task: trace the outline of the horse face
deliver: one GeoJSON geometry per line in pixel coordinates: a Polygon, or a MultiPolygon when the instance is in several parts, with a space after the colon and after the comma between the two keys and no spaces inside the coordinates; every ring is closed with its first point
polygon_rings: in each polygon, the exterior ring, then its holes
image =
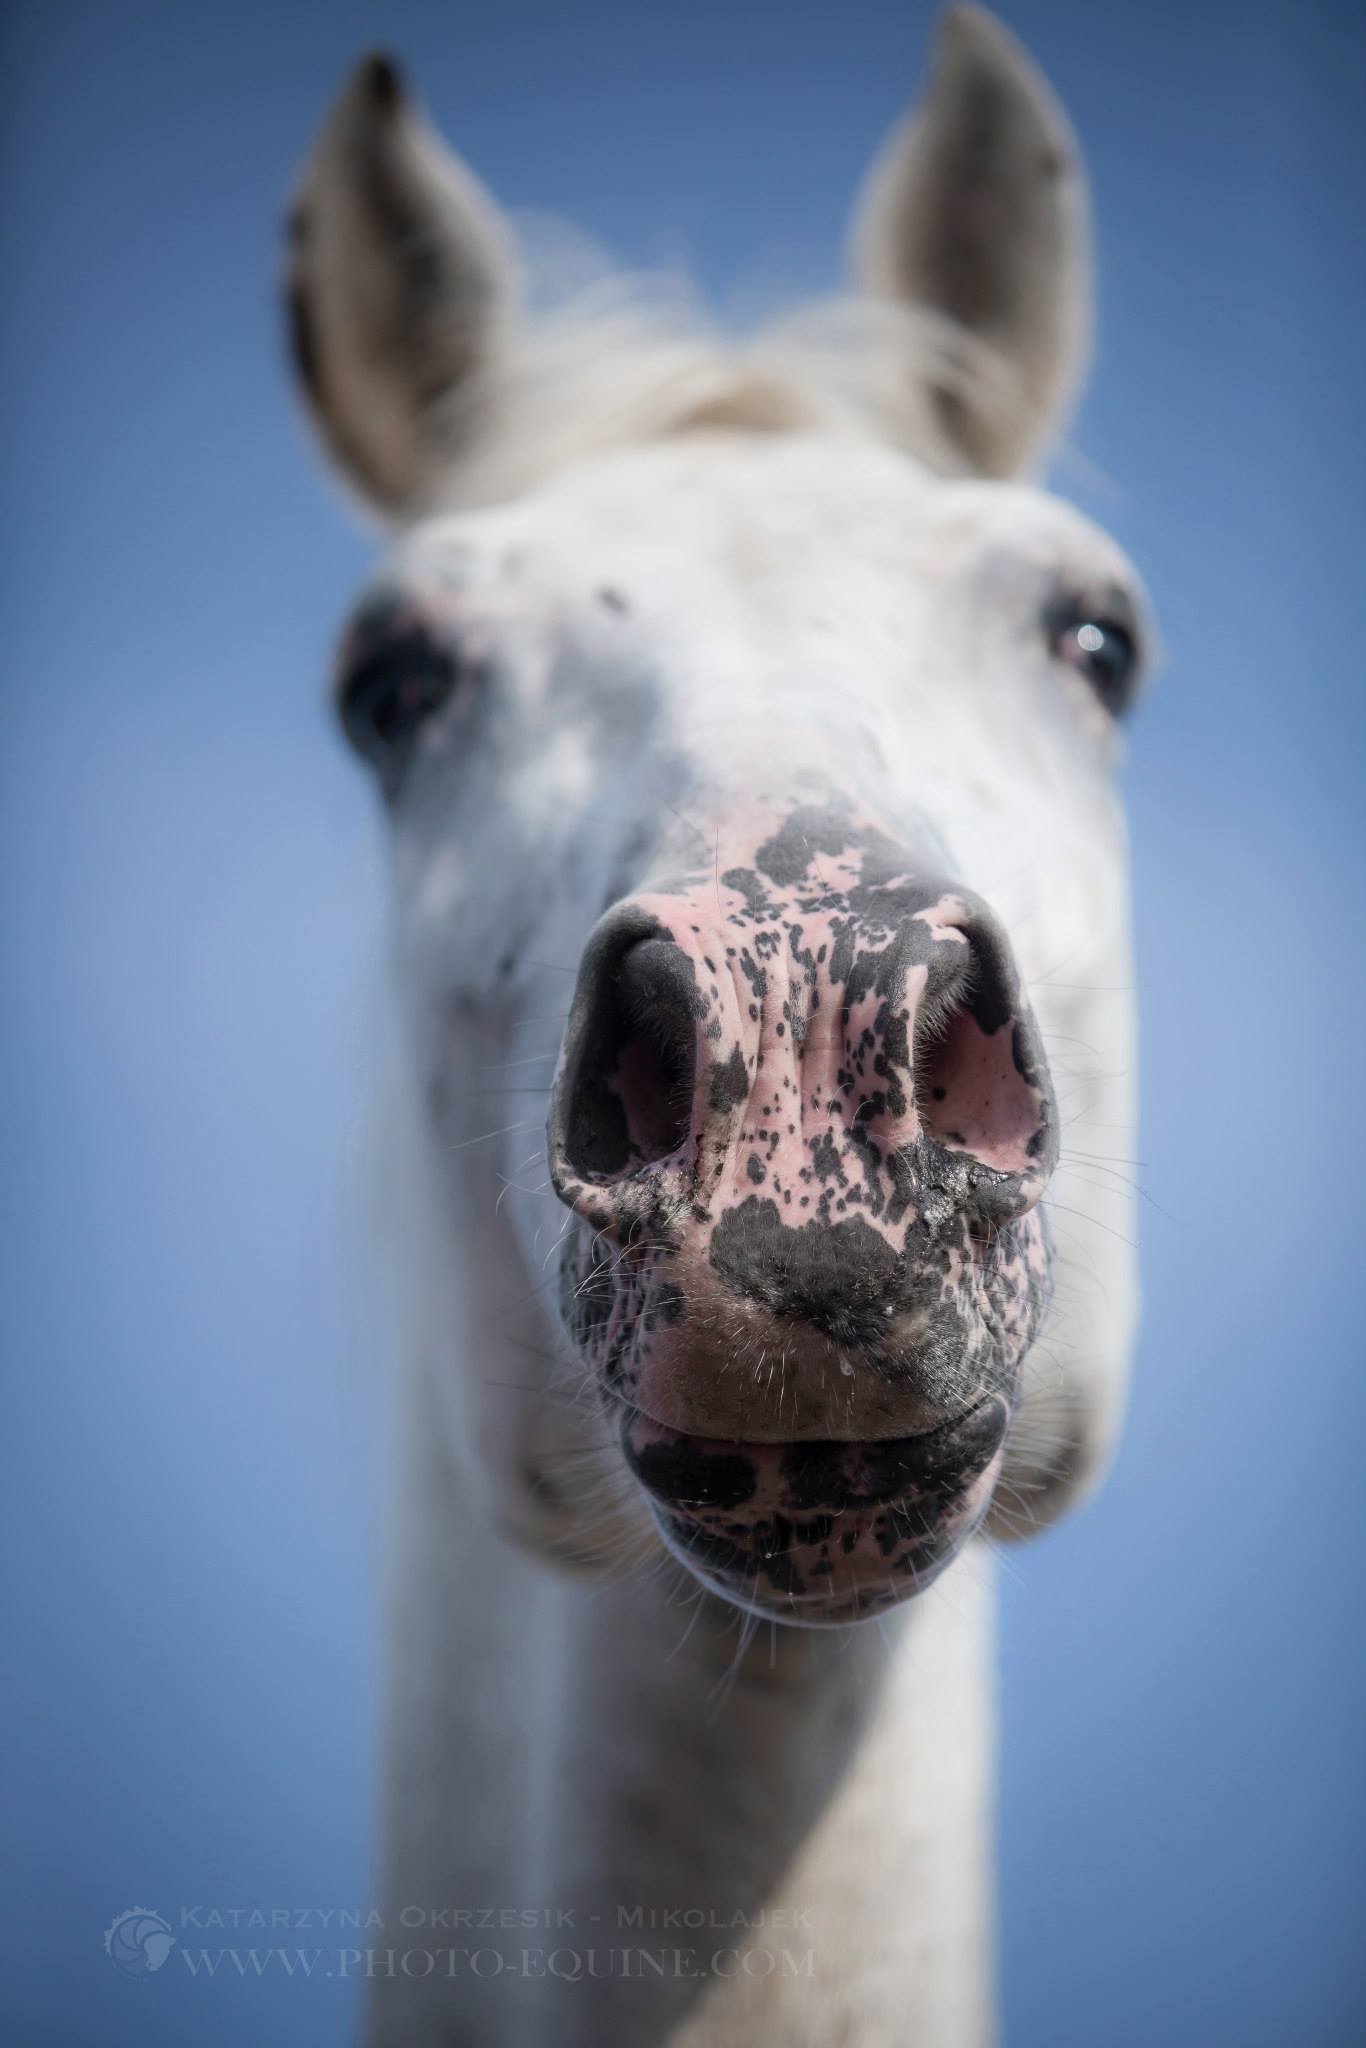
{"type": "MultiPolygon", "coordinates": [[[[927,1583],[987,1509],[1053,1281],[1041,1199],[1059,1155],[1059,1108],[1027,981],[1123,946],[1123,848],[1110,774],[1115,724],[1073,644],[1082,619],[1139,632],[1131,574],[1108,541],[1060,505],[1017,486],[943,482],[877,449],[852,450],[833,468],[821,442],[698,436],[585,466],[510,509],[423,522],[390,560],[345,641],[340,676],[344,718],[381,770],[393,823],[402,974],[433,1102],[461,1101],[467,1024],[501,1018],[518,1053],[545,1038],[528,1022],[571,1001],[549,1113],[548,1177],[570,1213],[556,1256],[563,1327],[668,1543],[708,1579],[768,1611],[842,1620],[927,1583]]],[[[515,1183],[534,1142],[509,1135],[503,1171],[515,1183]]],[[[511,1215],[544,1228],[534,1203],[512,1198],[511,1215]]],[[[533,1087],[549,1077],[535,1064],[507,1071],[533,1087]]],[[[475,1086],[486,1120],[501,1096],[475,1086]]]]}
{"type": "Polygon", "coordinates": [[[584,1507],[563,1466],[587,1454],[702,1583],[752,1611],[815,1625],[859,1618],[928,1585],[987,1513],[1043,1518],[1074,1494],[1108,1441],[1127,1340],[1129,1269],[1105,1244],[1124,1196],[1082,1196],[1092,1292],[1060,1290],[1045,1203],[1066,1123],[1126,1121],[1129,1013],[1122,826],[1111,777],[1116,722],[1136,684],[1147,627],[1133,574],[1110,542],[1059,502],[1006,479],[1071,381],[1082,211],[1057,110],[998,30],[955,16],[927,114],[877,171],[863,217],[868,269],[954,314],[957,354],[926,355],[913,434],[848,408],[788,355],[679,363],[656,344],[623,356],[619,399],[580,367],[581,440],[497,430],[547,379],[517,368],[508,266],[488,204],[413,121],[390,74],[362,73],[319,146],[295,229],[295,329],[315,411],[356,483],[403,513],[404,531],[342,640],[337,700],[348,735],[378,771],[393,827],[400,968],[457,1288],[444,1313],[474,1351],[456,1429],[514,1534],[577,1556],[584,1507]],[[592,1392],[565,1418],[490,1393],[507,1330],[490,1317],[489,1274],[553,1267],[559,1317],[532,1339],[547,1397],[566,1361],[592,1392]],[[1013,376],[964,375],[966,292],[939,247],[946,225],[993,282],[990,342],[1013,376]],[[1007,236],[961,210],[965,107],[996,122],[1007,236]],[[533,1116],[496,1118],[494,1073],[523,1075],[533,1116]],[[543,1113],[541,1054],[556,1059],[544,1151],[528,1133],[543,1113]],[[404,265],[418,226],[429,254],[419,277],[404,265]],[[520,475],[530,443],[543,444],[545,475],[520,475]]]}

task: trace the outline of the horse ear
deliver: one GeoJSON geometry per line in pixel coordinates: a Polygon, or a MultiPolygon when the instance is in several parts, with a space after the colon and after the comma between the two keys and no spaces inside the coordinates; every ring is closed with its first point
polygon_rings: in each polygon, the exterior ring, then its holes
{"type": "Polygon", "coordinates": [[[874,295],[927,309],[954,324],[946,344],[945,373],[930,372],[930,395],[940,427],[965,468],[986,475],[1018,474],[1060,430],[1087,356],[1091,307],[1089,215],[1085,178],[1074,136],[1050,88],[1003,25],[977,5],[955,5],[943,19],[925,102],[893,133],[868,178],[855,218],[855,254],[862,285],[874,295]]]}
{"type": "Polygon", "coordinates": [[[336,462],[363,497],[385,514],[400,515],[418,507],[471,428],[473,403],[505,346],[516,294],[516,269],[496,208],[471,174],[454,158],[414,108],[392,61],[373,55],[355,71],[325,122],[304,173],[290,218],[286,291],[293,356],[309,407],[336,462]]]}

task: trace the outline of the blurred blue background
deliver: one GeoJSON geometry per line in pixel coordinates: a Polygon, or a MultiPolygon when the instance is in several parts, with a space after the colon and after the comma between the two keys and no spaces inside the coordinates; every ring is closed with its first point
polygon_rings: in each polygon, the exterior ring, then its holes
{"type": "MultiPolygon", "coordinates": [[[[888,0],[452,5],[8,3],[0,17],[3,457],[4,1217],[7,1887],[3,2038],[37,2048],[306,2048],[345,2040],[352,1995],[344,1983],[126,1981],[101,1952],[103,1928],[131,1905],[353,1906],[369,1898],[379,1500],[387,1414],[354,1260],[360,1127],[380,1009],[382,844],[370,800],[321,711],[327,647],[370,545],[326,489],[280,370],[272,290],[281,199],[326,99],[358,51],[380,40],[406,56],[441,122],[507,205],[564,212],[632,264],[686,261],[717,297],[832,287],[846,206],[867,159],[920,73],[932,11],[888,0]]],[[[1129,770],[1143,1000],[1145,1318],[1128,1438],[1107,1491],[1087,1512],[1015,1558],[1003,1588],[1002,1988],[1010,2048],[1313,2048],[1363,2039],[1365,1672],[1362,1641],[1362,788],[1366,634],[1366,17],[1324,0],[1160,0],[1145,6],[1018,0],[1006,10],[1069,104],[1092,164],[1101,240],[1099,365],[1059,482],[1126,542],[1157,593],[1170,660],[1134,731],[1129,770]]]]}

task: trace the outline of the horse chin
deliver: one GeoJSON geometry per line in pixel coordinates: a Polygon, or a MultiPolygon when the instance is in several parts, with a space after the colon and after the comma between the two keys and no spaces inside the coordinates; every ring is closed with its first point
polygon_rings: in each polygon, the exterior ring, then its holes
{"type": "Polygon", "coordinates": [[[1003,1459],[1011,1411],[1002,1395],[990,1393],[940,1427],[913,1437],[856,1441],[735,1442],[688,1436],[625,1405],[619,1423],[623,1454],[645,1496],[664,1547],[703,1587],[742,1612],[787,1625],[811,1628],[844,1626],[885,1612],[926,1590],[960,1552],[987,1513],[1003,1459]]]}
{"type": "Polygon", "coordinates": [[[707,1591],[744,1615],[794,1628],[827,1629],[844,1627],[872,1618],[911,1601],[935,1581],[958,1554],[962,1542],[947,1544],[934,1559],[894,1579],[885,1573],[882,1585],[871,1579],[830,1586],[827,1591],[801,1594],[774,1590],[760,1583],[752,1571],[741,1568],[729,1575],[702,1564],[694,1550],[706,1540],[692,1527],[684,1537],[680,1517],[669,1516],[652,1502],[649,1510],[664,1548],[707,1591]]]}

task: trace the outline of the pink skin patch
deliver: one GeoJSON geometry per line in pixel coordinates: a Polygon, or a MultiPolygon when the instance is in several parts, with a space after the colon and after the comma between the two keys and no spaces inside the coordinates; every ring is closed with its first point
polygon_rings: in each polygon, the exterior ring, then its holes
{"type": "MultiPolygon", "coordinates": [[[[1041,1047],[1004,938],[983,903],[920,876],[906,851],[849,808],[833,803],[778,812],[743,857],[625,899],[607,914],[585,951],[552,1106],[549,1161],[556,1190],[581,1223],[566,1234],[561,1273],[565,1326],[611,1404],[628,1418],[627,1459],[648,1449],[642,1429],[745,1448],[823,1445],[865,1460],[896,1444],[907,1474],[918,1467],[911,1445],[982,1411],[1001,1421],[989,1457],[969,1429],[957,1478],[945,1467],[935,1488],[855,1509],[836,1540],[807,1532],[769,1551],[759,1581],[780,1592],[785,1548],[804,1604],[845,1606],[922,1586],[984,1511],[1021,1363],[1049,1298],[1049,1247],[1036,1204],[1055,1157],[1055,1116],[1041,1047]]],[[[733,1580],[780,1509],[762,1456],[752,1505],[719,1526],[716,1506],[655,1505],[667,1542],[705,1576],[733,1580]]],[[[847,1474],[857,1502],[868,1472],[847,1474]]]]}

